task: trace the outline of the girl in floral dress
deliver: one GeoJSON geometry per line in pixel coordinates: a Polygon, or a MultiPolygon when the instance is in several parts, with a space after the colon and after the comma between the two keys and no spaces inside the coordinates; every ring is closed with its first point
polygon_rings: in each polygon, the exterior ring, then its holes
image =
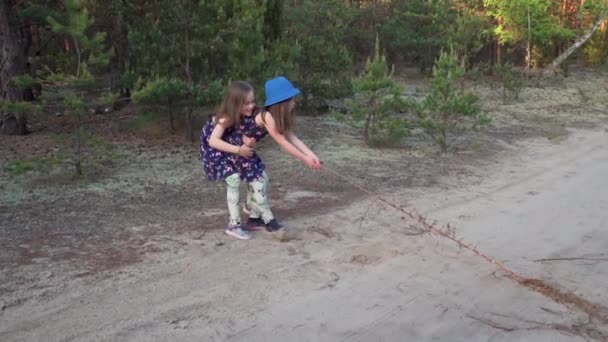
{"type": "Polygon", "coordinates": [[[254,155],[254,150],[245,143],[234,144],[228,143],[228,137],[232,135],[240,125],[242,118],[251,115],[255,107],[253,87],[249,83],[242,81],[235,81],[227,89],[223,102],[215,114],[210,117],[203,127],[200,139],[200,157],[208,179],[214,181],[225,181],[227,185],[227,200],[229,215],[228,226],[225,231],[229,235],[242,239],[251,239],[251,234],[241,224],[239,205],[239,187],[241,180],[239,169],[235,164],[235,160],[247,160],[254,155]]]}

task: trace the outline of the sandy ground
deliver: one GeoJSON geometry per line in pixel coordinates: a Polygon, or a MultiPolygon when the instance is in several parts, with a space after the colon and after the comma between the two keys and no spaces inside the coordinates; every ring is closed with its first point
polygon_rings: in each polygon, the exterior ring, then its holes
{"type": "MultiPolygon", "coordinates": [[[[606,323],[567,306],[563,306],[494,273],[491,265],[439,237],[426,235],[413,236],[417,229],[400,215],[371,198],[351,205],[328,215],[291,222],[295,239],[280,243],[270,234],[261,234],[252,242],[229,241],[215,252],[206,256],[193,240],[172,260],[161,255],[132,267],[127,267],[113,277],[92,283],[74,281],[60,293],[3,311],[0,332],[3,341],[118,340],[347,341],[441,340],[448,341],[583,341],[583,337],[600,339],[608,334],[606,323]],[[313,221],[317,223],[316,228],[307,230],[313,221]]],[[[608,197],[602,189],[608,188],[608,134],[603,131],[578,131],[559,145],[530,141],[514,156],[490,168],[491,174],[481,184],[446,190],[435,188],[413,196],[413,192],[385,194],[396,203],[408,202],[431,217],[455,223],[458,234],[518,272],[548,280],[601,306],[608,307],[608,231],[608,197]],[[533,262],[536,258],[585,257],[589,260],[533,262]]]]}
{"type": "MultiPolygon", "coordinates": [[[[456,235],[525,277],[542,279],[564,293],[571,293],[593,304],[591,311],[569,303],[559,303],[508,278],[494,266],[442,237],[423,233],[415,222],[328,173],[289,170],[294,166],[281,157],[267,161],[275,176],[272,193],[278,213],[287,219],[290,229],[282,234],[259,233],[253,241],[236,241],[217,229],[225,214],[217,186],[191,187],[198,179],[190,151],[150,156],[145,150],[109,182],[83,184],[69,192],[47,186],[35,192],[19,191],[20,185],[5,185],[0,212],[3,221],[0,284],[0,341],[503,341],[606,341],[608,336],[608,212],[608,157],[606,125],[594,122],[591,129],[571,129],[573,120],[542,120],[541,107],[559,119],[561,112],[543,107],[536,96],[550,90],[534,89],[521,104],[498,106],[491,110],[507,114],[497,117],[489,135],[475,137],[478,143],[451,157],[430,156],[419,149],[374,151],[356,145],[356,138],[335,128],[342,138],[337,142],[318,134],[314,147],[330,167],[395,204],[416,209],[432,220],[456,225],[456,235]],[[163,174],[163,184],[150,182],[163,174]],[[132,188],[122,194],[121,186],[132,188]]],[[[565,90],[561,104],[572,103],[578,92],[565,90]]]]}

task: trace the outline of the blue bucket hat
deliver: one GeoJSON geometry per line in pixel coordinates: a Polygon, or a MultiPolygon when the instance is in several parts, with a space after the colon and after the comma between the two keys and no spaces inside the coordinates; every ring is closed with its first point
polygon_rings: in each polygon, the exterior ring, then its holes
{"type": "Polygon", "coordinates": [[[269,80],[265,83],[265,88],[266,100],[263,106],[267,107],[272,105],[289,99],[301,93],[299,89],[295,88],[289,80],[282,76],[280,76],[273,79],[269,80]]]}

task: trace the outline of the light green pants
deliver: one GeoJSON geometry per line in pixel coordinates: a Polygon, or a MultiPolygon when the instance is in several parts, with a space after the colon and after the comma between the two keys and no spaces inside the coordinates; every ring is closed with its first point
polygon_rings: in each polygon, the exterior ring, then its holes
{"type": "MultiPolygon", "coordinates": [[[[251,182],[247,183],[247,206],[249,209],[251,218],[261,218],[266,224],[274,218],[268,202],[266,191],[267,189],[268,177],[265,171],[262,176],[262,177],[251,182]]],[[[242,181],[238,174],[234,174],[226,178],[227,188],[227,201],[230,219],[229,220],[229,225],[234,225],[241,224],[240,213],[240,193],[239,188],[242,181]]]]}
{"type": "Polygon", "coordinates": [[[274,219],[267,196],[267,187],[269,179],[265,171],[263,172],[262,177],[255,180],[247,184],[247,207],[250,209],[250,218],[262,218],[265,224],[274,219]]]}

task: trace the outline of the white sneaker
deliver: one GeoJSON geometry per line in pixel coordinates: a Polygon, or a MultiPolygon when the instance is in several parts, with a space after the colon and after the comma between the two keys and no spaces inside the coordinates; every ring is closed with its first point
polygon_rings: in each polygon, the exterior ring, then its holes
{"type": "Polygon", "coordinates": [[[252,238],[253,236],[248,231],[244,230],[242,226],[240,224],[238,225],[229,226],[225,231],[226,234],[230,235],[239,239],[248,240],[252,238]]]}

